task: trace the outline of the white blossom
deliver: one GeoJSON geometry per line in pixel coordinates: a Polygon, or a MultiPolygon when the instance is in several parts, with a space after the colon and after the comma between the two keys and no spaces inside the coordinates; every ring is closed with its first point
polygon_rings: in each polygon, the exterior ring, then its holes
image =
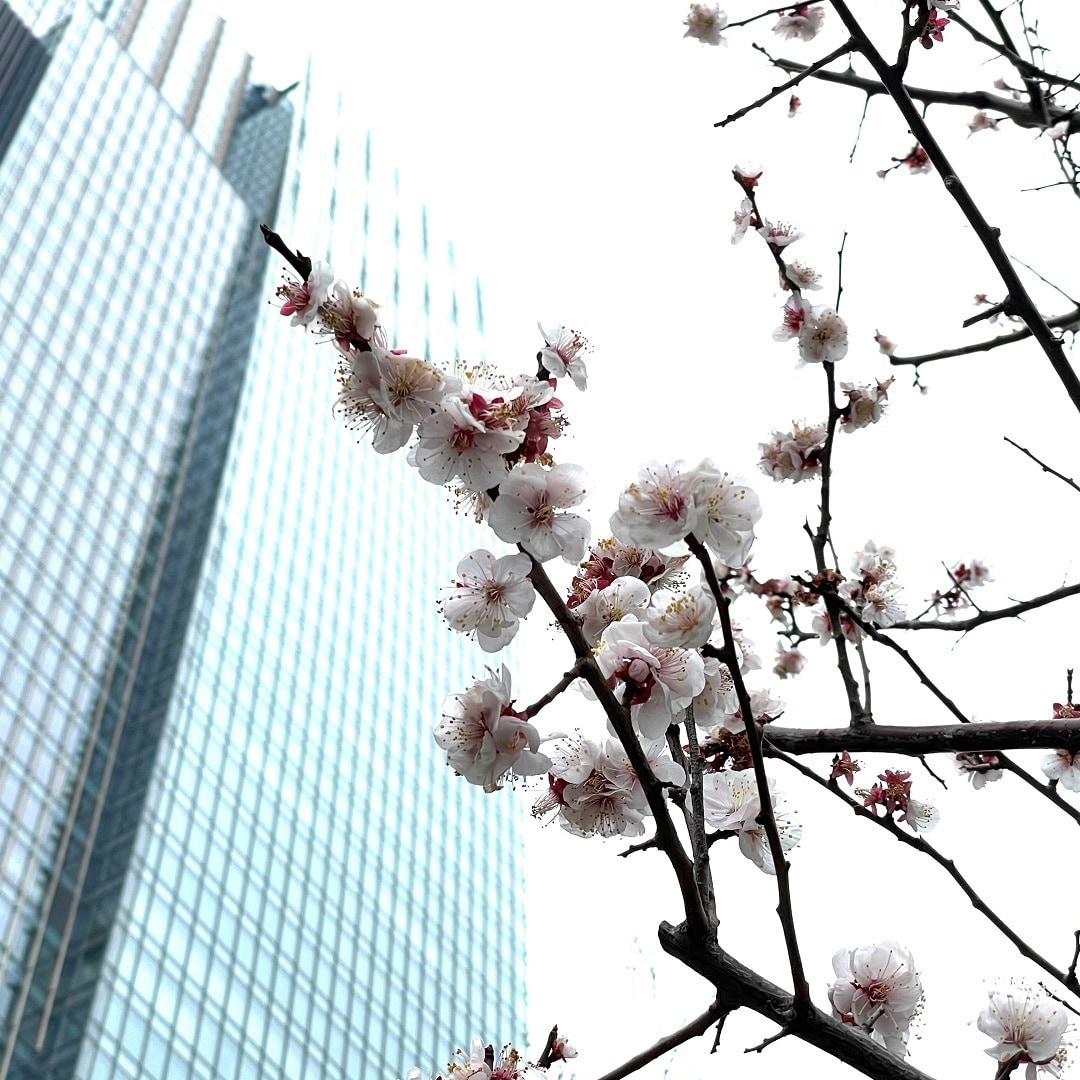
{"type": "Polygon", "coordinates": [[[716,610],[716,603],[707,585],[701,584],[680,593],[659,592],[654,595],[645,621],[645,635],[654,644],[687,648],[697,648],[703,646],[711,635],[716,610]]]}
{"type": "Polygon", "coordinates": [[[832,307],[817,306],[813,308],[798,332],[798,342],[800,358],[802,363],[836,362],[844,358],[848,350],[848,336],[846,323],[832,307]]]}
{"type": "Polygon", "coordinates": [[[504,665],[499,673],[489,668],[489,678],[477,682],[466,692],[448,697],[443,707],[443,717],[435,732],[435,741],[440,748],[447,751],[449,765],[469,782],[481,786],[489,793],[497,790],[507,775],[525,776],[546,773],[551,765],[550,759],[538,752],[540,740],[537,728],[512,710],[510,675],[504,665]]]}
{"type": "Polygon", "coordinates": [[[1000,1062],[1017,1060],[1026,1066],[1026,1080],[1034,1080],[1040,1071],[1054,1077],[1061,1076],[1060,1066],[1064,1059],[1062,1040],[1068,1024],[1068,1013],[1060,1004],[1022,985],[1017,985],[1008,991],[995,990],[989,993],[989,1003],[977,1018],[978,1029],[995,1041],[995,1046],[984,1052],[1000,1062]]]}
{"type": "Polygon", "coordinates": [[[517,633],[520,621],[531,609],[535,600],[535,591],[527,576],[533,564],[527,555],[518,553],[497,558],[486,550],[478,549],[465,556],[457,566],[457,579],[443,592],[442,615],[455,630],[475,636],[482,649],[488,652],[497,651],[509,643],[517,633]]]}
{"type": "Polygon", "coordinates": [[[583,558],[590,533],[589,523],[581,515],[558,512],[580,503],[586,495],[588,481],[584,470],[574,464],[561,464],[548,469],[534,463],[520,465],[508,472],[500,483],[498,496],[488,514],[488,523],[501,539],[510,543],[520,543],[540,562],[559,556],[576,565],[583,558]]]}
{"type": "Polygon", "coordinates": [[[828,993],[835,1015],[845,1023],[858,1027],[898,1057],[906,1057],[910,1025],[923,998],[922,985],[909,951],[894,942],[886,942],[854,949],[841,949],[833,957],[833,968],[836,979],[828,993]]]}
{"type": "Polygon", "coordinates": [[[1070,791],[1080,792],[1080,752],[1074,755],[1067,750],[1062,749],[1054,752],[1045,757],[1041,763],[1042,770],[1049,779],[1058,781],[1059,785],[1070,791]]]}
{"type": "Polygon", "coordinates": [[[545,369],[557,378],[569,375],[577,388],[583,391],[587,388],[587,373],[583,356],[588,347],[587,340],[580,332],[556,325],[546,326],[538,322],[537,325],[546,344],[538,355],[538,359],[545,369]]]}
{"type": "MultiPolygon", "coordinates": [[[[753,769],[739,771],[724,771],[707,773],[703,779],[703,799],[706,825],[721,831],[738,831],[741,852],[767,874],[775,875],[775,864],[763,826],[758,820],[763,810],[753,769]]],[[[784,797],[776,791],[773,779],[769,777],[769,794],[783,851],[787,852],[796,846],[802,835],[802,827],[793,819],[789,810],[783,806],[784,797]]]]}
{"type": "Polygon", "coordinates": [[[582,632],[591,645],[597,645],[606,626],[628,617],[644,618],[652,597],[649,586],[636,577],[619,577],[602,589],[596,589],[574,609],[575,615],[582,620],[582,632]]]}
{"type": "Polygon", "coordinates": [[[718,4],[691,3],[689,12],[683,23],[687,28],[683,38],[693,38],[703,43],[715,46],[725,42],[720,33],[726,27],[728,20],[726,13],[720,9],[718,4]]]}
{"type": "Polygon", "coordinates": [[[784,39],[798,38],[804,41],[811,41],[821,29],[824,21],[824,9],[819,5],[800,4],[790,13],[782,15],[773,28],[774,32],[784,39]]]}

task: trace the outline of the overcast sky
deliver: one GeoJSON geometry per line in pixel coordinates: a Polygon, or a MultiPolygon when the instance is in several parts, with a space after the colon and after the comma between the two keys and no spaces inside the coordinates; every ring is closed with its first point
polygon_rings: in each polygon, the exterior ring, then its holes
{"type": "MultiPolygon", "coordinates": [[[[261,4],[258,19],[244,22],[253,5],[237,0],[231,18],[250,35],[261,77],[283,84],[302,74],[306,47],[370,101],[369,123],[383,158],[399,163],[403,197],[429,204],[485,285],[488,358],[511,373],[530,368],[537,318],[577,326],[594,342],[588,394],[563,394],[574,427],[557,457],[586,465],[597,483],[588,505],[599,537],[620,491],[646,460],[708,457],[752,481],[766,505],[753,563],[763,577],[805,571],[811,556],[799,525],[816,510],[817,486],[776,485],[757,471],[758,442],[796,420],[824,417],[822,371],[796,368],[795,346],[771,341],[782,303],[769,254],[751,237],[734,249],[728,240],[739,193],[729,176],[734,162],[762,163],[761,206],[771,217],[792,221],[807,234],[791,252],[823,273],[823,298],[836,299],[837,251],[846,230],[842,308],[853,344],[836,377],[863,383],[889,373],[872,337],[880,328],[908,354],[979,339],[994,328],[960,329],[976,292],[1003,293],[988,262],[936,176],[875,175],[913,142],[889,101],[872,101],[853,164],[848,165],[863,99],[821,84],[800,88],[801,114],[788,120],[785,96],[722,132],[712,123],[780,81],[751,40],[779,55],[812,61],[844,40],[834,17],[814,44],[778,42],[765,19],[713,49],[681,38],[685,4],[667,0],[613,3],[554,0],[527,7],[494,2],[379,4],[298,21],[294,4],[261,4]]],[[[883,423],[839,440],[834,537],[843,565],[868,538],[895,546],[910,611],[944,583],[940,562],[982,557],[998,576],[985,601],[993,607],[1073,580],[1079,500],[1002,441],[1007,434],[1068,474],[1077,474],[1077,419],[1038,350],[1024,348],[926,365],[923,396],[901,367],[883,423]]],[[[529,823],[530,1027],[538,1041],[554,1020],[582,1047],[578,1076],[594,1076],[707,1007],[709,990],[659,954],[654,925],[679,911],[658,858],[615,859],[623,842],[582,841],[529,823]]],[[[801,806],[806,838],[792,856],[796,911],[815,1000],[822,1005],[834,949],[893,938],[911,947],[922,971],[928,1004],[912,1061],[933,1074],[990,1075],[985,1038],[967,1024],[982,1009],[984,980],[1028,971],[938,873],[775,770],[779,783],[801,806]]],[[[943,806],[936,841],[1064,967],[1074,926],[1063,911],[1073,839],[1053,816],[1007,780],[974,794],[940,762],[948,793],[916,767],[917,786],[943,806]]],[[[1060,190],[1018,193],[1058,179],[1046,141],[1033,131],[967,132],[972,110],[933,109],[929,120],[1011,252],[1074,295],[1077,204],[1060,190]]],[[[959,643],[918,635],[911,648],[975,719],[1043,718],[1064,692],[1064,669],[1080,655],[1075,625],[1045,612],[1019,625],[988,627],[959,643]]],[[[773,881],[726,849],[715,858],[723,909],[722,943],[785,983],[773,881]]],[[[687,1050],[672,1075],[777,1076],[801,1062],[838,1077],[848,1073],[787,1040],[747,1059],[740,1052],[774,1030],[755,1016],[729,1020],[718,1061],[702,1066],[703,1047],[687,1050]]],[[[827,654],[810,645],[813,664],[795,683],[755,677],[788,703],[787,724],[842,723],[842,695],[827,654]]],[[[955,26],[932,51],[914,50],[910,82],[987,90],[1007,66],[980,62],[955,26]]],[[[873,656],[876,711],[881,722],[949,719],[890,658],[873,656]]],[[[568,660],[540,617],[514,649],[521,701],[531,700],[555,681],[568,660]]],[[[1050,46],[1078,41],[1075,4],[1028,4],[1050,46]]],[[[860,3],[886,43],[899,4],[860,3]]],[[[749,624],[768,672],[773,645],[763,621],[736,611],[749,624]]],[[[1070,302],[1025,273],[1047,313],[1067,310],[1070,302]]],[[[564,728],[586,720],[587,709],[575,700],[550,722],[564,728]]],[[[1080,67],[1074,56],[1056,61],[1068,75],[1080,67]]],[[[757,9],[730,4],[732,20],[757,9]]]]}

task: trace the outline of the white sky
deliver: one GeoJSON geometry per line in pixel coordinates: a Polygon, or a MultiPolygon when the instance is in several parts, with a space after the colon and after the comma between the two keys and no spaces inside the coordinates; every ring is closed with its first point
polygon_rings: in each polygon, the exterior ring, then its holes
{"type": "MultiPolygon", "coordinates": [[[[804,571],[812,558],[799,526],[816,508],[817,486],[776,485],[756,471],[757,445],[773,429],[825,415],[822,372],[795,368],[795,346],[770,340],[782,304],[768,252],[751,237],[734,249],[728,241],[739,193],[729,176],[733,162],[763,163],[762,209],[807,233],[792,253],[822,271],[828,303],[835,298],[837,247],[848,229],[842,305],[853,343],[836,376],[858,383],[888,373],[872,339],[878,327],[909,353],[978,339],[986,329],[961,330],[976,291],[1000,298],[1002,288],[936,176],[874,175],[913,142],[889,101],[872,102],[854,166],[846,165],[863,101],[819,84],[801,88],[802,114],[788,121],[785,97],[727,130],[711,124],[779,81],[749,41],[809,62],[842,41],[835,17],[815,44],[776,42],[765,19],[715,50],[680,38],[686,4],[669,0],[604,3],[558,0],[528,7],[495,2],[367,4],[344,16],[324,6],[306,22],[291,4],[234,0],[230,17],[251,39],[259,76],[284,83],[300,75],[307,46],[371,95],[371,127],[383,158],[398,162],[404,196],[429,203],[485,286],[489,359],[509,371],[528,370],[536,350],[535,319],[579,326],[594,342],[588,394],[564,393],[573,428],[557,456],[586,465],[597,482],[588,506],[599,537],[620,490],[647,459],[702,458],[750,478],[766,504],[753,563],[764,577],[804,571]]],[[[896,547],[909,611],[944,582],[939,563],[981,557],[996,571],[985,602],[994,607],[1072,581],[1080,499],[1002,442],[1005,434],[1075,476],[1078,419],[1037,350],[1025,348],[927,365],[927,396],[910,388],[910,368],[898,369],[888,417],[875,428],[839,438],[834,538],[843,561],[869,538],[896,547]]],[[[707,1007],[710,989],[659,953],[653,928],[679,910],[658,857],[614,858],[624,843],[588,842],[528,823],[529,1024],[536,1045],[554,1020],[581,1047],[577,1076],[597,1076],[707,1007]]],[[[910,946],[921,969],[928,1003],[911,1060],[932,1074],[992,1075],[984,1038],[968,1025],[982,1008],[984,980],[1029,972],[944,877],[774,767],[780,785],[799,804],[805,838],[792,857],[797,919],[815,1000],[822,1006],[834,950],[892,937],[910,946]]],[[[916,789],[940,802],[944,819],[932,839],[1062,967],[1068,964],[1074,921],[1067,826],[1009,779],[974,794],[937,758],[946,793],[915,764],[916,789]]],[[[1057,178],[1048,148],[1031,132],[1004,130],[966,139],[971,110],[932,110],[929,119],[1010,251],[1074,293],[1076,203],[1059,191],[1017,193],[1057,178]]],[[[961,707],[978,719],[1044,718],[1064,692],[1064,669],[1080,657],[1074,624],[1044,612],[1018,624],[988,626],[964,642],[911,634],[908,644],[961,707]]],[[[731,849],[715,854],[723,908],[722,943],[781,983],[786,983],[773,884],[731,849]]],[[[741,1052],[775,1030],[750,1014],[731,1017],[717,1058],[706,1059],[707,1039],[682,1052],[671,1075],[772,1077],[798,1067],[837,1077],[853,1074],[789,1039],[747,1058],[741,1052]]],[[[792,684],[757,676],[788,704],[787,723],[810,726],[842,724],[844,702],[827,653],[813,650],[811,669],[792,684]]],[[[911,82],[977,89],[1008,73],[1002,62],[979,67],[954,26],[941,46],[912,56],[911,82]]],[[[879,720],[947,722],[949,718],[890,657],[871,655],[879,720]]],[[[521,702],[539,696],[569,662],[540,616],[513,651],[521,702]]],[[[1041,4],[1044,42],[1076,42],[1080,19],[1074,4],[1041,4]]],[[[749,623],[768,671],[774,644],[745,599],[735,611],[749,623]]],[[[863,1],[853,6],[889,33],[899,5],[863,1]]],[[[587,714],[578,700],[550,710],[550,724],[570,728],[587,714]]],[[[1049,313],[1070,305],[1026,275],[1049,313]]],[[[732,20],[757,9],[732,3],[732,20]]]]}

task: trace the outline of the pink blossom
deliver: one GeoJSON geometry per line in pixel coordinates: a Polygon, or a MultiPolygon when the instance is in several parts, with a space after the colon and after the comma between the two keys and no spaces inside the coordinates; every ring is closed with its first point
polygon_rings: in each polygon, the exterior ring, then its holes
{"type": "Polygon", "coordinates": [[[919,39],[921,45],[927,49],[932,49],[934,42],[943,42],[943,30],[949,24],[950,20],[938,15],[936,11],[931,11],[928,15],[927,20],[919,39]]]}
{"type": "Polygon", "coordinates": [[[932,172],[932,166],[925,150],[921,146],[915,145],[905,158],[899,160],[900,164],[907,166],[911,174],[926,173],[932,172]]]}
{"type": "Polygon", "coordinates": [[[839,389],[849,399],[843,411],[842,429],[846,434],[879,421],[886,407],[888,389],[894,381],[894,376],[886,380],[873,383],[860,385],[844,382],[839,383],[839,389]]]}
{"type": "Polygon", "coordinates": [[[786,649],[781,642],[777,642],[777,659],[774,665],[773,673],[782,679],[796,676],[802,672],[806,664],[806,656],[796,648],[786,649]]]}
{"type": "Polygon", "coordinates": [[[800,296],[793,294],[785,303],[783,310],[783,322],[772,332],[773,339],[777,341],[786,341],[798,336],[812,310],[811,304],[800,296]]]}
{"type": "Polygon", "coordinates": [[[773,432],[771,442],[758,444],[762,455],[758,467],[776,481],[791,480],[795,482],[821,474],[821,457],[827,433],[825,425],[802,426],[797,424],[791,432],[773,432]]]}
{"type": "Polygon", "coordinates": [[[804,234],[788,223],[781,222],[773,223],[765,219],[757,231],[768,244],[775,250],[781,250],[801,238],[804,234]]]}
{"type": "Polygon", "coordinates": [[[757,187],[764,170],[756,164],[734,166],[732,172],[735,179],[742,186],[748,195],[757,187]]]}
{"type": "Polygon", "coordinates": [[[997,131],[1000,118],[990,118],[986,112],[980,110],[975,113],[972,119],[968,124],[970,135],[980,131],[989,130],[997,131]]]}
{"type": "Polygon", "coordinates": [[[753,205],[749,199],[743,199],[738,210],[734,214],[735,229],[731,237],[731,244],[737,244],[742,240],[748,228],[752,226],[756,228],[759,224],[753,209],[753,205]]]}
{"type": "Polygon", "coordinates": [[[796,95],[792,94],[789,100],[788,114],[788,118],[794,118],[802,103],[800,98],[796,95]]]}
{"type": "Polygon", "coordinates": [[[281,316],[292,316],[290,326],[308,325],[317,317],[319,307],[327,297],[327,292],[334,278],[333,270],[326,262],[318,261],[312,264],[311,271],[304,283],[286,278],[283,284],[277,288],[276,295],[284,301],[280,309],[281,316]]]}
{"type": "Polygon", "coordinates": [[[879,331],[876,331],[874,340],[879,346],[880,352],[888,356],[894,355],[897,346],[886,336],[879,331]]]}

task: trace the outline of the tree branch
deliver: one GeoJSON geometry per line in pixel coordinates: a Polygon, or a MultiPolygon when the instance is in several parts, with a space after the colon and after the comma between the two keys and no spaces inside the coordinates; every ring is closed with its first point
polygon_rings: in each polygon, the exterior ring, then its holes
{"type": "Polygon", "coordinates": [[[599,1080],[622,1080],[651,1062],[694,1038],[701,1037],[715,1022],[721,1027],[732,1007],[722,1005],[718,998],[705,1012],[676,1031],[660,1039],[651,1047],[639,1053],[615,1069],[603,1075],[599,1080]]]}
{"type": "Polygon", "coordinates": [[[966,632],[978,626],[1003,619],[1016,617],[1026,612],[1046,606],[1060,600],[1080,593],[1080,583],[1068,586],[1064,586],[1049,593],[1001,609],[985,610],[969,618],[954,620],[943,619],[927,620],[902,620],[895,623],[892,628],[899,630],[916,630],[933,629],[966,632]]]}

